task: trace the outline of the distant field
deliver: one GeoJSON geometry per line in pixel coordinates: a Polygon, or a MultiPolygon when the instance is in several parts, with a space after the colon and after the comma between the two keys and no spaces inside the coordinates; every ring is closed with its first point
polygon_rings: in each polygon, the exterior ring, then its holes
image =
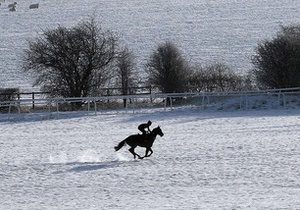
{"type": "Polygon", "coordinates": [[[253,50],[261,40],[271,38],[279,29],[280,24],[285,25],[299,22],[300,16],[298,9],[300,5],[300,1],[290,0],[285,1],[277,0],[271,1],[249,0],[221,0],[205,1],[187,0],[183,1],[175,0],[89,0],[74,0],[70,2],[57,0],[46,0],[40,1],[40,8],[31,10],[28,7],[33,1],[23,0],[17,4],[17,12],[8,12],[7,4],[14,2],[7,0],[0,7],[0,87],[20,87],[22,91],[32,91],[32,78],[22,73],[21,68],[21,61],[23,49],[27,48],[27,39],[33,38],[44,29],[57,27],[58,25],[71,26],[93,14],[98,16],[103,28],[112,30],[118,33],[122,41],[135,53],[140,70],[142,71],[142,65],[156,45],[165,41],[170,40],[177,44],[187,58],[194,62],[205,64],[219,61],[225,63],[235,70],[242,73],[252,68],[250,58],[253,54],[253,50]]]}

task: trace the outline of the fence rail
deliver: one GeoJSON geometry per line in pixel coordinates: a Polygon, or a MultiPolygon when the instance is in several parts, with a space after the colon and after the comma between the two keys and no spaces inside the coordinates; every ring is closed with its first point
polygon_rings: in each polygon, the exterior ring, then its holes
{"type": "Polygon", "coordinates": [[[85,105],[86,111],[96,113],[100,109],[99,104],[101,102],[106,102],[108,103],[112,101],[124,102],[125,109],[131,106],[133,113],[138,106],[138,101],[145,100],[150,104],[155,100],[159,100],[160,106],[165,109],[173,109],[174,105],[174,100],[179,99],[186,99],[190,104],[192,100],[197,101],[198,106],[207,107],[209,108],[221,98],[234,98],[240,100],[237,108],[246,110],[250,108],[249,99],[254,96],[272,96],[277,98],[277,106],[286,107],[287,103],[286,97],[289,95],[295,95],[300,107],[300,87],[298,88],[272,89],[266,90],[244,91],[220,92],[206,92],[184,93],[156,93],[133,95],[122,95],[108,96],[90,97],[68,98],[41,98],[21,99],[9,101],[4,101],[0,102],[0,108],[6,108],[6,113],[11,113],[13,109],[17,113],[21,113],[23,107],[29,107],[33,104],[37,107],[39,106],[48,112],[56,112],[59,116],[59,112],[63,111],[62,106],[64,104],[69,104],[80,103],[85,105]]]}

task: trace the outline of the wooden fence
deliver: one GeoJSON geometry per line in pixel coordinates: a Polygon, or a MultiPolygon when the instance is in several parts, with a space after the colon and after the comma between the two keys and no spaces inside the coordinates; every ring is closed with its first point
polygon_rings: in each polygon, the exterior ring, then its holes
{"type": "MultiPolygon", "coordinates": [[[[39,99],[44,99],[48,97],[50,93],[48,92],[18,92],[18,89],[14,89],[14,95],[8,95],[5,93],[0,93],[0,95],[5,96],[4,98],[8,99],[13,96],[13,98],[17,98],[20,101],[30,100],[32,103],[32,109],[35,109],[36,101],[39,101],[39,99]]],[[[139,87],[132,87],[128,88],[128,92],[133,93],[136,95],[151,94],[154,87],[150,86],[141,86],[139,87]]],[[[122,90],[121,88],[100,88],[101,96],[119,96],[122,94],[120,94],[122,90]]],[[[6,100],[2,101],[5,105],[6,104],[6,100]]],[[[1,101],[1,96],[0,98],[0,103],[1,101]]]]}
{"type": "MultiPolygon", "coordinates": [[[[145,103],[149,106],[161,107],[165,110],[168,109],[172,109],[176,106],[181,105],[194,105],[200,107],[204,107],[208,109],[218,102],[221,98],[225,99],[233,98],[235,99],[235,105],[237,109],[242,109],[246,110],[251,109],[250,102],[251,97],[258,96],[266,97],[270,96],[277,98],[276,106],[285,108],[287,105],[287,96],[295,96],[293,100],[297,100],[300,107],[300,88],[288,88],[286,89],[276,89],[268,90],[246,91],[224,92],[207,92],[185,93],[153,93],[134,95],[121,95],[109,96],[91,97],[69,98],[37,98],[33,97],[28,99],[21,99],[9,101],[4,101],[0,102],[0,108],[6,107],[7,109],[6,113],[12,113],[13,109],[15,113],[21,113],[24,107],[31,107],[32,105],[42,107],[43,112],[47,112],[51,113],[56,112],[58,116],[60,112],[64,111],[62,105],[68,105],[81,103],[87,112],[97,114],[98,111],[102,109],[101,102],[110,103],[113,101],[122,105],[125,99],[126,102],[124,110],[132,110],[133,112],[140,107],[141,102],[145,103]],[[238,99],[239,103],[236,103],[238,99]]],[[[113,105],[109,108],[113,109],[113,105]]],[[[117,107],[122,109],[122,106],[117,107]]]]}

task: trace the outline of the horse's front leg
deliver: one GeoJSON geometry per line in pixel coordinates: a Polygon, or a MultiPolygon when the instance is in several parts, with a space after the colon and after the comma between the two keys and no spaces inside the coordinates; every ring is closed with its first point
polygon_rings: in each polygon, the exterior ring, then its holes
{"type": "Polygon", "coordinates": [[[145,157],[150,157],[151,156],[153,152],[151,148],[147,148],[145,154],[144,158],[145,157]],[[150,151],[150,154],[148,156],[148,152],[150,151]]]}
{"type": "Polygon", "coordinates": [[[146,157],[150,157],[153,153],[153,150],[150,148],[149,147],[150,154],[146,157]]]}
{"type": "Polygon", "coordinates": [[[145,155],[144,157],[141,158],[148,157],[149,148],[146,148],[145,155]]]}

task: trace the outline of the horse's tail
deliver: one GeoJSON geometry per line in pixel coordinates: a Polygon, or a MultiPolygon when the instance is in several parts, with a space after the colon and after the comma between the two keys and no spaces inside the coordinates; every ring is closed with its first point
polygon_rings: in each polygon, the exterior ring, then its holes
{"type": "Polygon", "coordinates": [[[126,138],[125,140],[121,141],[118,145],[113,148],[115,148],[115,152],[116,151],[120,150],[124,145],[125,147],[126,142],[126,138]]]}

